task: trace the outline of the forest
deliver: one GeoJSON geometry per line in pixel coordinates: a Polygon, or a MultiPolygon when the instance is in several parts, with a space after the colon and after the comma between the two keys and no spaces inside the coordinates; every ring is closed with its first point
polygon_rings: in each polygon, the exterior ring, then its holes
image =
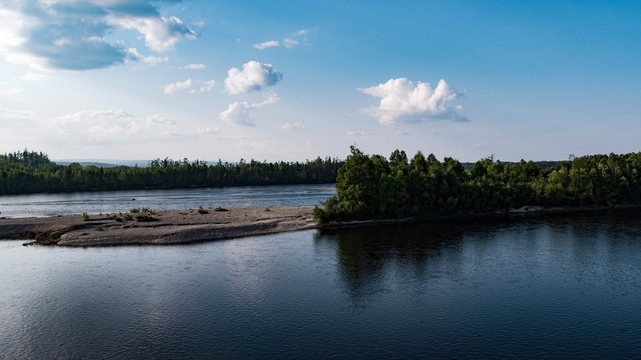
{"type": "Polygon", "coordinates": [[[327,157],[323,160],[319,157],[312,161],[301,162],[276,162],[272,163],[241,159],[238,163],[219,162],[212,164],[199,160],[191,161],[185,159],[178,161],[166,158],[153,160],[145,167],[129,167],[125,166],[111,167],[83,166],[78,163],[72,163],[68,165],[60,165],[50,160],[47,155],[41,152],[25,151],[0,155],[0,195],[51,192],[94,191],[172,188],[231,186],[246,185],[305,184],[334,183],[337,171],[342,163],[339,159],[327,157]]]}
{"type": "Polygon", "coordinates": [[[326,201],[325,206],[314,208],[314,217],[320,222],[372,219],[395,219],[409,217],[428,217],[501,211],[526,205],[541,206],[607,206],[617,204],[641,204],[641,153],[598,155],[572,157],[567,161],[556,162],[552,167],[541,167],[531,160],[505,164],[491,157],[479,160],[467,171],[458,160],[448,157],[441,162],[432,154],[425,157],[420,151],[409,160],[404,151],[395,150],[388,159],[380,155],[369,156],[352,146],[351,153],[339,169],[336,181],[337,195],[326,201]]]}

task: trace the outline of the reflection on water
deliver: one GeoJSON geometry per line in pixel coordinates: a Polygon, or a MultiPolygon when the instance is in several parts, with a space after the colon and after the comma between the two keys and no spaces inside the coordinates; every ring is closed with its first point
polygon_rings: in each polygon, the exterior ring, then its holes
{"type": "Polygon", "coordinates": [[[464,230],[460,226],[452,225],[426,224],[404,224],[341,229],[343,230],[324,230],[317,233],[315,238],[317,242],[328,242],[335,243],[339,267],[338,272],[347,291],[352,299],[356,301],[363,297],[387,290],[382,285],[383,281],[390,272],[395,272],[397,276],[406,279],[415,279],[419,281],[425,281],[426,273],[435,276],[430,269],[431,262],[438,263],[439,257],[443,252],[447,252],[449,260],[447,274],[456,272],[458,248],[464,230]]]}
{"type": "Polygon", "coordinates": [[[314,230],[185,246],[70,249],[46,247],[24,247],[14,241],[0,241],[0,358],[365,358],[369,359],[420,358],[516,359],[529,358],[635,358],[641,351],[641,217],[637,210],[596,212],[502,220],[481,220],[471,223],[405,224],[318,232],[314,230]]]}

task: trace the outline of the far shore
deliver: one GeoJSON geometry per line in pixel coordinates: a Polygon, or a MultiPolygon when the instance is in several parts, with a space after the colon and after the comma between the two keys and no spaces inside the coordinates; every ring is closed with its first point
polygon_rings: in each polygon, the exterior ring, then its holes
{"type": "Polygon", "coordinates": [[[434,217],[416,217],[400,219],[364,220],[333,223],[318,225],[313,218],[313,207],[243,207],[224,209],[197,209],[162,211],[138,214],[125,213],[82,216],[78,215],[29,218],[0,218],[0,239],[34,240],[28,244],[52,245],[76,247],[132,245],[174,245],[236,238],[322,228],[336,228],[424,221],[468,220],[488,217],[536,215],[600,210],[641,208],[641,205],[614,205],[599,207],[551,207],[529,206],[502,211],[434,217]],[[147,216],[146,221],[138,221],[134,218],[139,215],[147,216]]]}

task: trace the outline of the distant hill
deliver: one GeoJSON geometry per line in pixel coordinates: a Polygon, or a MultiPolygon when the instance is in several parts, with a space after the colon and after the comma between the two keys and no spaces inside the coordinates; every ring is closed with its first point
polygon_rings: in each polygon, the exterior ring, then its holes
{"type": "Polygon", "coordinates": [[[131,167],[135,166],[142,167],[146,167],[150,165],[150,160],[125,160],[103,159],[61,159],[57,160],[51,160],[55,163],[61,165],[68,165],[72,163],[77,163],[83,166],[93,166],[107,168],[122,166],[126,166],[131,167]]]}

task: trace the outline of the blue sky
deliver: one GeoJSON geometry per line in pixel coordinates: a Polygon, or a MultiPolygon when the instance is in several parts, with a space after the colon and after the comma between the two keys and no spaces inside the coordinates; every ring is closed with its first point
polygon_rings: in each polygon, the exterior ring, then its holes
{"type": "Polygon", "coordinates": [[[26,148],[47,152],[53,158],[145,159],[162,157],[236,161],[241,158],[274,161],[312,159],[319,155],[345,157],[353,143],[368,153],[388,154],[397,148],[474,161],[493,154],[501,160],[537,159],[566,159],[569,154],[618,153],[640,151],[641,132],[641,2],[632,1],[268,1],[31,0],[0,2],[0,153],[26,148]]]}

